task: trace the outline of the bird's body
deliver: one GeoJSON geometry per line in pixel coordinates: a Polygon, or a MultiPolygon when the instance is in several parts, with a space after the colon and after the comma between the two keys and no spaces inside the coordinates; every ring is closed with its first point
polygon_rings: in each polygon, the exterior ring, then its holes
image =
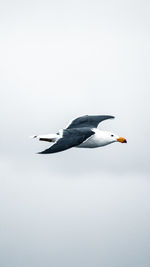
{"type": "MultiPolygon", "coordinates": [[[[86,148],[95,148],[103,146],[110,144],[110,139],[108,143],[108,140],[106,138],[106,133],[107,133],[109,132],[102,131],[96,128],[94,128],[91,130],[95,133],[86,140],[77,147],[86,148]]],[[[111,143],[115,142],[115,140],[111,140],[111,143]]]]}
{"type": "Polygon", "coordinates": [[[45,141],[54,143],[51,147],[39,153],[42,154],[46,154],[59,152],[65,150],[66,150],[72,147],[85,148],[94,148],[104,146],[114,142],[118,141],[122,143],[126,143],[127,142],[125,138],[119,136],[109,132],[99,130],[97,127],[100,122],[104,120],[114,118],[113,116],[104,115],[94,116],[90,116],[86,115],[78,118],[74,120],[68,125],[66,129],[60,130],[57,134],[53,134],[34,136],[34,138],[39,138],[40,141],[45,141]]]}

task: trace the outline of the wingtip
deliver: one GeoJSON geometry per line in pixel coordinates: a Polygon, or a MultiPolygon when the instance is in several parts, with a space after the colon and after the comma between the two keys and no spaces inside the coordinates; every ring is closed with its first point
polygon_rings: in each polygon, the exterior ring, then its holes
{"type": "Polygon", "coordinates": [[[48,152],[44,151],[40,151],[42,152],[38,152],[35,154],[48,154],[48,152]]]}
{"type": "Polygon", "coordinates": [[[34,139],[32,138],[37,138],[37,135],[32,135],[34,136],[29,136],[29,138],[34,139]]]}
{"type": "Polygon", "coordinates": [[[107,119],[115,119],[115,116],[111,115],[101,115],[103,116],[107,119]]]}
{"type": "Polygon", "coordinates": [[[116,117],[112,115],[107,115],[105,116],[110,118],[108,119],[114,119],[116,117]]]}

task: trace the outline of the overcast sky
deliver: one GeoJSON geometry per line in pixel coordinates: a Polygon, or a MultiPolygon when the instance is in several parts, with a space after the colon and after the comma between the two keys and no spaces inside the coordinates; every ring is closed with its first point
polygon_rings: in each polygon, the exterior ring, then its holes
{"type": "Polygon", "coordinates": [[[150,169],[149,159],[150,135],[149,115],[150,83],[149,67],[150,57],[150,1],[107,1],[85,0],[75,1],[1,1],[0,16],[0,103],[1,143],[0,156],[1,167],[0,190],[0,236],[0,266],[5,267],[63,267],[95,267],[99,266],[114,267],[146,267],[150,265],[149,251],[150,223],[149,193],[150,183],[149,179],[150,169]],[[28,138],[31,135],[53,133],[66,126],[69,120],[78,116],[88,114],[92,115],[106,114],[115,116],[115,120],[105,121],[100,125],[101,129],[109,130],[128,139],[128,144],[115,143],[106,147],[95,149],[73,149],[53,155],[39,155],[35,153],[48,147],[47,143],[37,142],[28,138]]]}

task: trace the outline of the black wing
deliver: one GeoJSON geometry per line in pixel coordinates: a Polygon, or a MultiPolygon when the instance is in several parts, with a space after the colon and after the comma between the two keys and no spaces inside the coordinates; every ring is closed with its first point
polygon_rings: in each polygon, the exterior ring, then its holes
{"type": "Polygon", "coordinates": [[[97,127],[99,123],[105,120],[115,118],[114,116],[104,115],[91,116],[85,115],[86,116],[79,117],[74,120],[68,125],[67,129],[78,128],[82,127],[95,128],[97,127]]]}
{"type": "Polygon", "coordinates": [[[95,134],[93,131],[88,128],[83,128],[79,129],[75,129],[63,130],[63,134],[62,138],[58,139],[58,141],[53,145],[49,148],[41,152],[38,153],[40,154],[45,154],[54,153],[69,149],[69,148],[80,145],[83,142],[92,135],[95,134]]]}

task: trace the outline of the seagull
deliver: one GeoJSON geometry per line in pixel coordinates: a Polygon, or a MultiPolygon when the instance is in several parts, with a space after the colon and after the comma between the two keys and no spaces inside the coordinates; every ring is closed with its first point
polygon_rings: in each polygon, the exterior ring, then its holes
{"type": "Polygon", "coordinates": [[[73,147],[84,148],[95,148],[105,146],[114,142],[127,143],[126,139],[115,134],[107,131],[103,131],[97,128],[98,125],[103,121],[109,119],[113,119],[114,117],[115,116],[105,115],[87,115],[76,118],[69,123],[65,129],[59,130],[59,132],[55,134],[39,135],[32,136],[32,138],[37,138],[41,141],[44,141],[53,143],[53,145],[47,149],[41,152],[38,152],[38,154],[47,154],[59,152],[69,149],[73,147]]]}

